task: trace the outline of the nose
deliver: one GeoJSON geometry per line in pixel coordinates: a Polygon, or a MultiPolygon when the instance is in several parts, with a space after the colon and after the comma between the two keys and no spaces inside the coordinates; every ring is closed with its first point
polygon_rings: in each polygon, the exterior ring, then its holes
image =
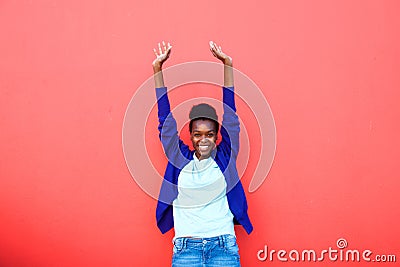
{"type": "Polygon", "coordinates": [[[204,135],[203,134],[200,138],[200,142],[206,141],[207,139],[208,138],[204,135]]]}

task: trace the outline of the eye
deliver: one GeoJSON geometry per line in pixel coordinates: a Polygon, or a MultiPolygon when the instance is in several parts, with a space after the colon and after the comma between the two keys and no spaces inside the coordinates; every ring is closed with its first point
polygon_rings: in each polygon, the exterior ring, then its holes
{"type": "Polygon", "coordinates": [[[200,134],[196,133],[193,135],[196,137],[200,137],[200,134]]]}
{"type": "Polygon", "coordinates": [[[208,136],[209,137],[213,137],[215,135],[213,133],[209,133],[208,136]]]}

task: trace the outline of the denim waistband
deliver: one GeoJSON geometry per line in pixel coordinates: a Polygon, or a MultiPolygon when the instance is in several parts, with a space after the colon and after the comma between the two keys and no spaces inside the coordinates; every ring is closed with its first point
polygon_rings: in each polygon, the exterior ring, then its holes
{"type": "Polygon", "coordinates": [[[195,237],[178,237],[173,239],[172,243],[176,245],[180,245],[184,247],[188,245],[196,246],[201,245],[212,243],[220,245],[222,248],[228,239],[236,239],[235,235],[227,234],[226,234],[218,236],[212,237],[199,238],[195,237]]]}

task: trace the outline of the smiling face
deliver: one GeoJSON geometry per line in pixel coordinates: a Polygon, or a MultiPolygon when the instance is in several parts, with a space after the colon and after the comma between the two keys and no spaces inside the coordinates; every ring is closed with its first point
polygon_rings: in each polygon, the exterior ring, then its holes
{"type": "Polygon", "coordinates": [[[208,158],[211,154],[212,150],[216,147],[217,133],[215,122],[211,120],[205,119],[199,119],[194,121],[193,120],[191,135],[190,133],[192,143],[195,150],[196,155],[199,159],[199,160],[208,158]]]}

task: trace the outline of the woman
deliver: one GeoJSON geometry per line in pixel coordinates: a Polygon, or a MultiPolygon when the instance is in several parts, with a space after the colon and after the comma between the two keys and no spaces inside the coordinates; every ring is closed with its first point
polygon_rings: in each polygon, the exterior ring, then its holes
{"type": "Polygon", "coordinates": [[[212,54],[224,64],[223,108],[224,112],[221,129],[218,122],[218,118],[214,108],[204,103],[192,107],[189,115],[190,121],[189,126],[190,136],[194,151],[179,138],[176,123],[170,111],[170,106],[162,72],[162,65],[169,58],[172,46],[163,42],[154,51],[156,58],[153,62],[154,76],[158,108],[159,126],[159,136],[168,159],[168,163],[161,188],[156,211],[157,225],[163,234],[174,227],[173,250],[172,266],[240,266],[240,258],[234,230],[234,224],[241,224],[249,235],[253,228],[247,213],[247,204],[245,194],[236,169],[236,160],[239,147],[239,122],[235,107],[232,60],[221,48],[211,41],[210,48],[212,54]],[[222,141],[217,145],[217,134],[220,129],[222,141]]]}

